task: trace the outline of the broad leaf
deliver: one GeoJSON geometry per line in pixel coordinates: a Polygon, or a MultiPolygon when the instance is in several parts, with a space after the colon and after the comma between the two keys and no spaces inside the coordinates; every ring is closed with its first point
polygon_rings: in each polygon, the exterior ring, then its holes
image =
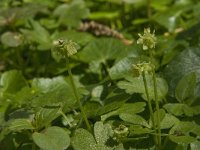
{"type": "MultiPolygon", "coordinates": [[[[136,93],[140,93],[145,100],[147,100],[144,84],[142,76],[137,77],[133,77],[127,76],[126,79],[128,81],[122,81],[118,82],[118,87],[122,89],[125,89],[126,92],[130,94],[136,93]]],[[[168,91],[168,87],[166,81],[162,78],[157,77],[156,80],[157,80],[157,84],[158,100],[160,100],[161,101],[166,95],[168,91]]],[[[146,75],[148,91],[149,92],[149,96],[151,100],[155,100],[154,89],[152,78],[150,75],[146,75]]]]}
{"type": "Polygon", "coordinates": [[[86,130],[84,129],[79,128],[79,129],[76,130],[74,135],[72,139],[72,145],[75,150],[97,150],[96,142],[92,134],[86,130]]]}
{"type": "Polygon", "coordinates": [[[162,120],[160,124],[161,128],[161,129],[165,129],[170,128],[176,124],[180,123],[179,122],[179,119],[174,116],[170,114],[168,114],[166,113],[164,118],[162,120]]]}
{"type": "Polygon", "coordinates": [[[25,39],[29,42],[30,40],[30,42],[34,42],[38,44],[38,50],[47,50],[51,48],[52,46],[52,40],[51,40],[49,32],[37,22],[32,20],[31,23],[31,27],[32,25],[33,30],[21,29],[21,31],[24,35],[25,39]]]}
{"type": "Polygon", "coordinates": [[[185,102],[185,99],[186,101],[189,97],[191,99],[194,95],[195,88],[196,84],[196,74],[192,72],[192,73],[185,75],[178,83],[176,87],[175,95],[178,101],[181,103],[185,102]]]}
{"type": "Polygon", "coordinates": [[[84,1],[80,0],[75,0],[77,1],[72,1],[72,3],[68,5],[66,4],[61,5],[56,8],[53,13],[54,16],[58,16],[59,18],[59,24],[64,24],[64,25],[66,24],[69,28],[74,27],[79,27],[81,20],[85,18],[89,15],[89,9],[85,7],[85,5],[84,1]]]}
{"type": "MultiPolygon", "coordinates": [[[[174,96],[175,93],[174,92],[177,84],[182,77],[193,72],[194,73],[196,73],[196,81],[199,82],[200,80],[200,62],[199,64],[200,56],[200,49],[198,48],[190,48],[188,49],[187,49],[182,52],[176,57],[174,59],[165,69],[164,73],[167,80],[169,84],[169,94],[172,96],[174,96]]],[[[197,92],[196,94],[198,94],[197,92]]]]}
{"type": "Polygon", "coordinates": [[[110,38],[102,38],[91,41],[77,56],[78,58],[84,62],[89,63],[94,61],[96,63],[102,63],[106,64],[106,61],[109,60],[113,60],[117,58],[123,58],[127,53],[130,49],[130,47],[129,46],[125,46],[122,42],[116,39],[110,38]]]}
{"type": "Polygon", "coordinates": [[[101,145],[105,145],[108,140],[110,137],[112,133],[111,134],[112,130],[112,127],[107,124],[104,125],[103,122],[96,122],[94,126],[94,134],[97,144],[101,145]]]}
{"type": "Polygon", "coordinates": [[[180,116],[184,115],[189,116],[193,116],[193,115],[198,113],[199,112],[195,110],[197,109],[194,109],[191,107],[185,104],[173,103],[167,103],[169,104],[165,104],[163,107],[170,113],[176,116],[180,116]]]}
{"type": "Polygon", "coordinates": [[[124,58],[118,62],[111,68],[109,70],[110,77],[113,79],[118,79],[123,78],[127,75],[130,75],[132,72],[131,71],[133,67],[133,65],[137,59],[136,57],[126,57],[124,58]]]}
{"type": "Polygon", "coordinates": [[[32,135],[34,141],[38,146],[44,150],[63,150],[67,148],[70,144],[70,140],[69,133],[63,129],[59,127],[53,126],[46,129],[46,130],[40,133],[36,132],[32,135]]]}
{"type": "Polygon", "coordinates": [[[3,92],[12,93],[14,93],[20,91],[21,88],[22,90],[22,88],[27,86],[27,83],[21,72],[16,70],[10,70],[12,71],[8,71],[2,74],[0,81],[0,84],[3,88],[3,92]]]}
{"type": "Polygon", "coordinates": [[[5,32],[1,37],[1,42],[5,45],[11,47],[17,47],[22,44],[23,40],[22,39],[22,35],[18,33],[10,32],[5,32]]]}

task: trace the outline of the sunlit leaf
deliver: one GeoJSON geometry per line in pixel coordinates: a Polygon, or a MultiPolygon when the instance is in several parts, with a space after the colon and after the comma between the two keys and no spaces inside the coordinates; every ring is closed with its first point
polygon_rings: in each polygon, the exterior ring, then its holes
{"type": "Polygon", "coordinates": [[[35,143],[41,148],[45,150],[62,150],[67,148],[70,144],[70,140],[69,133],[63,129],[59,127],[53,126],[46,129],[46,130],[40,133],[36,132],[34,132],[32,136],[35,143]]]}
{"type": "MultiPolygon", "coordinates": [[[[126,81],[122,81],[118,82],[118,87],[122,89],[125,89],[126,92],[130,94],[136,93],[140,93],[145,100],[147,100],[146,93],[145,94],[145,89],[142,76],[137,77],[133,77],[127,76],[126,79],[126,81]]],[[[165,97],[168,91],[168,86],[165,80],[162,78],[157,77],[156,79],[157,81],[157,85],[158,99],[161,100],[165,97]]],[[[151,99],[155,100],[154,92],[154,88],[152,78],[149,74],[147,77],[146,75],[147,81],[147,85],[149,93],[150,100],[151,99]]]]}

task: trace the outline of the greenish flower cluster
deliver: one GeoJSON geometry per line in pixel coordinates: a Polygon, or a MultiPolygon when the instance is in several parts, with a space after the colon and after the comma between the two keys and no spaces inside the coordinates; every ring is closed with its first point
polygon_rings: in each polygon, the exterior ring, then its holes
{"type": "Polygon", "coordinates": [[[133,71],[138,73],[140,75],[144,72],[146,72],[150,74],[152,74],[152,73],[155,68],[155,67],[152,63],[148,62],[141,62],[143,63],[133,64],[133,71]]]}
{"type": "Polygon", "coordinates": [[[147,50],[150,49],[155,48],[155,46],[157,38],[156,38],[154,33],[156,32],[154,30],[153,33],[151,33],[150,28],[146,28],[145,30],[144,28],[144,33],[142,36],[139,32],[138,36],[139,34],[139,39],[137,40],[137,44],[142,44],[143,46],[143,50],[147,50]]]}
{"type": "Polygon", "coordinates": [[[127,126],[120,124],[122,125],[118,125],[120,126],[114,129],[114,139],[119,142],[120,142],[125,138],[128,136],[129,132],[128,127],[125,127],[127,126]]]}
{"type": "Polygon", "coordinates": [[[79,45],[77,43],[70,40],[69,41],[65,41],[61,39],[59,40],[54,42],[55,48],[54,46],[54,51],[59,55],[64,58],[70,57],[71,56],[77,53],[78,48],[79,50],[79,45]]]}

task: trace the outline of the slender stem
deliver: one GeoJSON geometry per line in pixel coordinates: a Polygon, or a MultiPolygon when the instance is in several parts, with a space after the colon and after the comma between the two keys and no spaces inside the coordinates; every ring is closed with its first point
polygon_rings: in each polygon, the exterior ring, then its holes
{"type": "MultiPolygon", "coordinates": [[[[153,71],[152,81],[153,79],[154,93],[156,106],[156,110],[157,114],[156,112],[157,116],[157,129],[158,137],[157,135],[158,141],[158,149],[160,150],[161,148],[161,135],[160,120],[160,115],[159,110],[160,112],[158,97],[157,86],[157,82],[156,78],[155,69],[153,71]]],[[[150,52],[150,57],[152,64],[153,62],[153,54],[151,50],[150,52]]]]}
{"type": "MultiPolygon", "coordinates": [[[[155,121],[154,123],[155,120],[154,119],[152,106],[151,101],[149,95],[147,84],[145,73],[144,70],[142,73],[143,81],[145,89],[145,91],[147,98],[148,106],[149,108],[151,121],[152,121],[153,128],[156,132],[155,121]]],[[[156,144],[157,142],[157,138],[155,138],[156,144]]]]}
{"type": "Polygon", "coordinates": [[[66,61],[67,68],[70,80],[73,90],[75,97],[78,103],[79,107],[81,111],[82,116],[84,120],[89,131],[91,131],[91,127],[88,120],[83,108],[83,107],[79,98],[76,86],[74,82],[73,75],[71,71],[71,69],[69,65],[69,58],[67,58],[66,61]]]}
{"type": "Polygon", "coordinates": [[[151,7],[151,0],[147,0],[147,16],[150,20],[152,14],[151,7]]]}
{"type": "Polygon", "coordinates": [[[157,83],[155,73],[155,71],[153,71],[153,75],[152,78],[153,78],[154,92],[156,105],[156,109],[157,113],[156,112],[157,116],[157,123],[158,137],[158,148],[161,149],[161,135],[160,120],[160,115],[159,110],[160,112],[158,99],[157,88],[157,83]]]}
{"type": "Polygon", "coordinates": [[[34,143],[32,143],[32,150],[35,150],[36,148],[36,144],[34,143]]]}

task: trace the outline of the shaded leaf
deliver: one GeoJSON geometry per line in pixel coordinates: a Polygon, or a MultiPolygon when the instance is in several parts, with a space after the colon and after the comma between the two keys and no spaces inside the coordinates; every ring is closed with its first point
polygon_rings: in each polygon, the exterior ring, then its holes
{"type": "Polygon", "coordinates": [[[4,72],[1,77],[0,82],[0,84],[3,88],[3,92],[14,93],[20,91],[20,89],[21,89],[26,86],[27,86],[27,83],[21,72],[16,70],[12,70],[10,71],[4,72]]]}
{"type": "Polygon", "coordinates": [[[34,129],[34,128],[30,120],[26,119],[14,119],[10,124],[8,128],[10,128],[8,129],[16,132],[17,131],[30,129],[30,130],[34,129]]]}
{"type": "Polygon", "coordinates": [[[22,36],[21,34],[14,32],[5,32],[5,33],[1,35],[1,42],[5,45],[11,47],[17,47],[22,44],[23,41],[22,36]]]}
{"type": "Polygon", "coordinates": [[[40,129],[47,126],[55,119],[59,116],[60,116],[60,109],[62,108],[58,107],[48,107],[44,108],[40,108],[37,112],[35,116],[35,123],[38,129],[40,129]]]}
{"type": "Polygon", "coordinates": [[[188,48],[182,52],[170,62],[168,66],[165,69],[164,73],[165,77],[167,80],[169,84],[169,94],[172,96],[174,96],[175,93],[174,92],[177,84],[182,77],[193,72],[194,73],[196,73],[196,81],[199,82],[200,80],[200,62],[199,64],[200,56],[200,52],[199,48],[188,48]]]}
{"type": "Polygon", "coordinates": [[[32,20],[30,21],[32,22],[30,22],[33,29],[32,30],[22,29],[21,30],[21,31],[23,34],[25,38],[28,42],[34,42],[38,44],[38,50],[47,50],[51,48],[52,46],[52,40],[51,40],[49,32],[37,22],[32,20]]]}
{"type": "Polygon", "coordinates": [[[175,95],[177,99],[180,103],[182,103],[189,98],[191,98],[195,95],[194,94],[196,83],[196,74],[192,72],[193,73],[190,73],[184,76],[178,83],[176,87],[175,95]]]}
{"type": "Polygon", "coordinates": [[[54,15],[59,17],[59,21],[57,21],[61,24],[66,24],[69,28],[74,27],[79,27],[81,20],[85,18],[89,15],[89,10],[85,5],[84,1],[80,0],[76,0],[78,1],[72,1],[72,3],[68,5],[67,4],[63,4],[59,6],[55,9],[53,13],[54,15]]]}

